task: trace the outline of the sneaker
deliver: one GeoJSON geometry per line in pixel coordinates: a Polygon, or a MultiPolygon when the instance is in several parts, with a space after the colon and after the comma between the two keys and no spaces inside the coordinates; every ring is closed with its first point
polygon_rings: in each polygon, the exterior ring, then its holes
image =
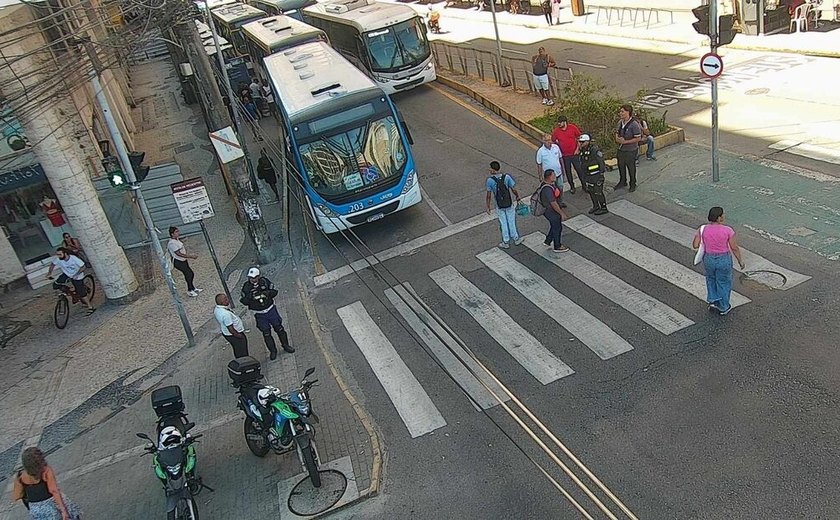
{"type": "Polygon", "coordinates": [[[544,246],[547,248],[552,248],[552,243],[550,242],[544,242],[544,246]]]}
{"type": "Polygon", "coordinates": [[[630,185],[629,190],[629,192],[633,192],[636,191],[636,186],[634,185],[630,185]]]}
{"type": "Polygon", "coordinates": [[[514,244],[518,246],[519,245],[520,245],[524,242],[524,238],[520,237],[514,240],[514,244]]]}
{"type": "Polygon", "coordinates": [[[549,99],[548,99],[545,105],[552,106],[556,103],[553,100],[549,99]]]}
{"type": "Polygon", "coordinates": [[[544,98],[542,100],[542,104],[545,105],[547,105],[548,101],[548,99],[544,98]]]}
{"type": "Polygon", "coordinates": [[[196,297],[198,296],[198,292],[194,290],[192,291],[188,291],[187,295],[188,294],[191,297],[196,297]]]}
{"type": "Polygon", "coordinates": [[[502,242],[498,244],[498,247],[504,249],[509,249],[510,247],[509,243],[505,242],[502,242]]]}
{"type": "Polygon", "coordinates": [[[204,290],[200,288],[195,288],[194,290],[197,294],[202,292],[204,290]]]}
{"type": "Polygon", "coordinates": [[[731,305],[728,309],[719,311],[719,315],[724,316],[728,314],[732,309],[731,305]]]}
{"type": "Polygon", "coordinates": [[[609,213],[608,209],[606,208],[598,208],[593,212],[595,216],[596,215],[601,215],[609,213]]]}
{"type": "Polygon", "coordinates": [[[593,207],[588,212],[589,214],[593,214],[600,208],[594,207],[593,207]]]}
{"type": "Polygon", "coordinates": [[[654,156],[649,156],[651,157],[647,157],[647,160],[651,161],[655,161],[658,159],[654,156]]]}
{"type": "Polygon", "coordinates": [[[567,246],[563,245],[561,245],[560,248],[556,249],[553,249],[553,252],[556,253],[564,253],[569,251],[570,250],[567,246]]]}

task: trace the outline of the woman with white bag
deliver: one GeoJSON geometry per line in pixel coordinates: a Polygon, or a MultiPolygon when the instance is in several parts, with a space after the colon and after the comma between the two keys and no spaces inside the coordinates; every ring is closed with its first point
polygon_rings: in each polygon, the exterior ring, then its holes
{"type": "Polygon", "coordinates": [[[732,255],[737,260],[741,270],[745,268],[733,229],[725,224],[724,208],[714,207],[709,210],[708,217],[708,224],[701,226],[694,238],[692,246],[698,250],[694,260],[695,265],[703,261],[707,288],[707,299],[710,310],[717,310],[720,315],[727,315],[731,309],[730,298],[732,287],[732,272],[733,268],[732,255]]]}

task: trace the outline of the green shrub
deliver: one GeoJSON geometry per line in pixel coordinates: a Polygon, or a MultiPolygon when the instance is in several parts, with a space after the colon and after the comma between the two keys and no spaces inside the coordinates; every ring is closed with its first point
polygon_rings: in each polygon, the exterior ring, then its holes
{"type": "MultiPolygon", "coordinates": [[[[601,79],[583,74],[577,74],[563,88],[552,107],[547,107],[543,115],[528,122],[542,131],[551,132],[559,115],[563,114],[583,132],[590,134],[595,142],[603,151],[606,158],[612,158],[616,156],[617,145],[613,139],[618,118],[618,108],[627,101],[606,86],[601,79]]],[[[666,112],[661,115],[637,104],[646,91],[638,91],[635,102],[631,101],[635,111],[648,122],[649,129],[654,136],[667,132],[666,112]]]]}

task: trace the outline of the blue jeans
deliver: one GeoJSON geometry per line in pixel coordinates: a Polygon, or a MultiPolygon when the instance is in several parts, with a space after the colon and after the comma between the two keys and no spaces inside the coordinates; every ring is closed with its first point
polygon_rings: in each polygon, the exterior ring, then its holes
{"type": "Polygon", "coordinates": [[[556,250],[560,249],[561,245],[562,225],[562,219],[557,213],[547,210],[544,214],[545,218],[549,221],[550,227],[544,242],[547,246],[553,244],[553,248],[556,250]]]}
{"type": "MultiPolygon", "coordinates": [[[[653,158],[655,149],[654,138],[651,134],[646,139],[647,146],[646,153],[646,157],[649,161],[653,158]]],[[[637,161],[640,154],[640,148],[637,154],[637,161]]]]}
{"type": "Polygon", "coordinates": [[[730,298],[732,287],[732,277],[733,263],[731,254],[727,252],[722,254],[704,254],[703,259],[707,289],[707,300],[709,304],[713,304],[723,311],[728,311],[731,306],[730,302],[730,298]]]}
{"type": "Polygon", "coordinates": [[[500,222],[502,236],[502,240],[505,244],[512,240],[518,240],[519,236],[516,225],[516,204],[514,203],[510,208],[497,208],[496,212],[500,222]]]}

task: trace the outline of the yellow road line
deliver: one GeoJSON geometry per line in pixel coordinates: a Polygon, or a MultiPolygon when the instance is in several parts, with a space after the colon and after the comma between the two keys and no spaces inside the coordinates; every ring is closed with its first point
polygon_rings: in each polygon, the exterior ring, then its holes
{"type": "Polygon", "coordinates": [[[433,89],[444,96],[473,113],[487,122],[501,130],[526,145],[531,149],[536,149],[536,143],[526,138],[514,130],[494,119],[490,116],[454,95],[448,92],[438,85],[432,84],[427,84],[428,87],[433,89]]]}

